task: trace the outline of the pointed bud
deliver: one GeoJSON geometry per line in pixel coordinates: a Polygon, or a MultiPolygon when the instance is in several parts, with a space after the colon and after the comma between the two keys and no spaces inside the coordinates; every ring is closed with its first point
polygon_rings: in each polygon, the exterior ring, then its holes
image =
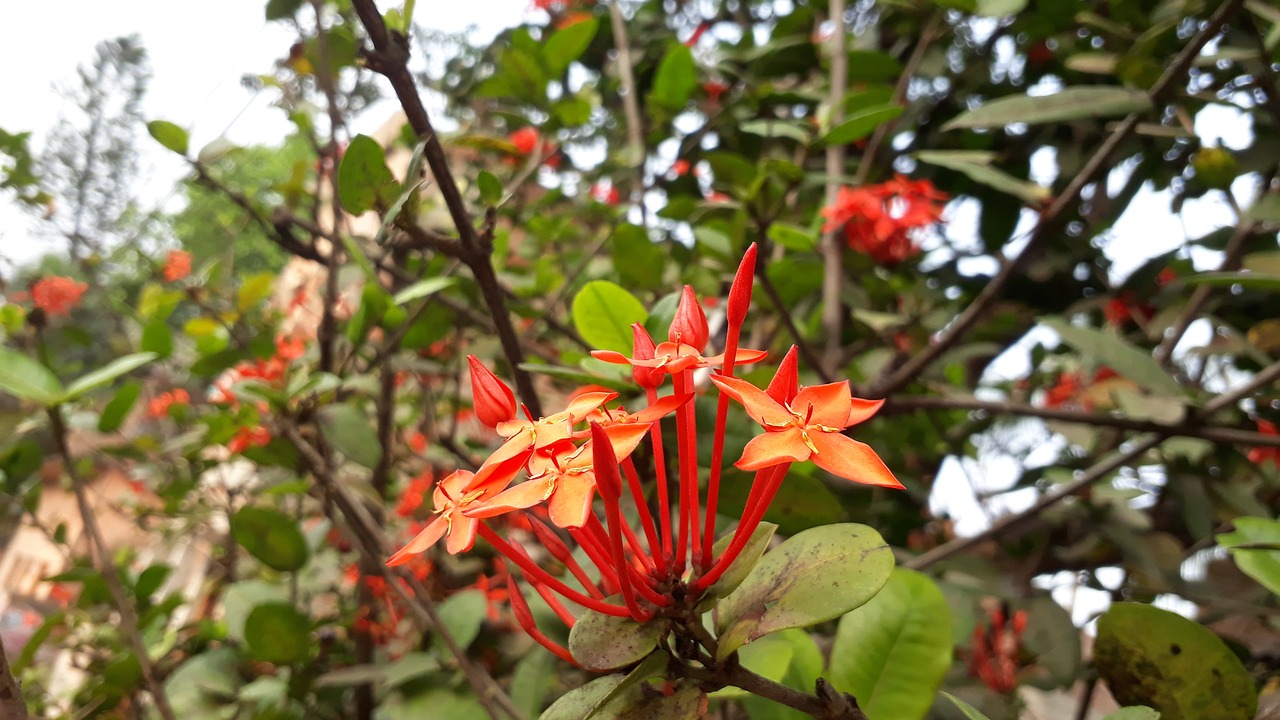
{"type": "Polygon", "coordinates": [[[726,310],[728,323],[731,327],[740,326],[744,322],[751,300],[757,253],[757,245],[753,242],[746,251],[740,264],[730,289],[726,310]]]}
{"type": "Polygon", "coordinates": [[[468,355],[472,387],[474,411],[481,422],[490,428],[494,428],[501,423],[514,419],[516,415],[516,403],[513,391],[486,367],[473,355],[468,355]]]}
{"type": "MultiPolygon", "coordinates": [[[[632,324],[633,336],[633,349],[632,358],[651,361],[655,356],[655,343],[643,325],[637,322],[632,324]]],[[[661,386],[667,374],[660,369],[632,366],[633,379],[640,387],[648,389],[655,389],[661,386]]]]}
{"type": "Polygon", "coordinates": [[[609,436],[598,422],[591,422],[591,440],[593,460],[593,465],[598,490],[606,503],[618,503],[622,492],[622,480],[617,460],[609,436]]]}
{"type": "Polygon", "coordinates": [[[779,403],[788,404],[793,400],[798,392],[798,352],[797,347],[793,345],[781,362],[773,378],[765,390],[766,394],[779,403]]]}
{"type": "Polygon", "coordinates": [[[686,285],[683,289],[682,295],[675,315],[670,326],[668,339],[674,343],[679,343],[690,346],[701,352],[706,346],[709,339],[709,331],[707,319],[694,291],[691,286],[686,285]]]}
{"type": "Polygon", "coordinates": [[[526,600],[522,594],[513,575],[507,575],[507,582],[508,594],[514,616],[522,628],[529,632],[531,628],[536,631],[536,623],[526,600]]]}
{"type": "Polygon", "coordinates": [[[542,545],[546,548],[549,553],[559,561],[568,565],[572,560],[570,550],[560,537],[539,519],[531,519],[530,525],[534,534],[542,545]]]}

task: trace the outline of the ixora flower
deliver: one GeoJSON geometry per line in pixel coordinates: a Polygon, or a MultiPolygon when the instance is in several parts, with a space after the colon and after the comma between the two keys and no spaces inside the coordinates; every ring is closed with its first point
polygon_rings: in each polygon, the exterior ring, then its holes
{"type": "Polygon", "coordinates": [[[34,306],[51,316],[68,315],[72,309],[78,305],[81,297],[88,287],[86,283],[78,282],[71,278],[59,276],[48,276],[35,281],[30,288],[31,296],[34,306]]]}
{"type": "MultiPolygon", "coordinates": [[[[631,366],[634,388],[625,408],[618,405],[619,392],[585,387],[569,398],[562,410],[535,419],[522,407],[509,387],[474,357],[468,358],[476,414],[503,440],[475,472],[458,471],[441,481],[432,492],[436,514],[388,563],[407,563],[444,539],[448,553],[466,552],[479,537],[521,572],[507,577],[507,595],[519,625],[534,639],[562,658],[599,670],[598,660],[564,647],[538,628],[520,589],[521,580],[536,591],[564,624],[575,629],[584,616],[571,612],[565,601],[624,623],[669,622],[672,633],[700,621],[706,602],[726,594],[720,579],[739,584],[746,572],[725,575],[740,556],[759,557],[744,551],[762,524],[765,513],[793,463],[809,461],[837,476],[874,487],[903,487],[871,448],[846,436],[843,431],[872,417],[883,402],[852,397],[848,381],[801,387],[796,348],[784,355],[772,380],[764,390],[737,376],[738,367],[763,361],[767,353],[738,347],[751,299],[757,249],[752,245],[736,271],[725,306],[726,325],[721,352],[707,356],[713,339],[702,305],[692,288],[685,287],[665,340],[657,345],[640,324],[633,325],[633,354],[596,350],[597,359],[631,366]],[[763,429],[734,464],[755,474],[738,525],[717,544],[717,513],[729,409],[739,404],[763,429]],[[709,392],[716,395],[715,425],[699,436],[693,373],[711,369],[709,392]],[[562,578],[542,568],[522,543],[536,542],[568,571],[562,578]],[[698,463],[709,436],[711,463],[705,474],[698,463]],[[674,415],[674,451],[662,421],[674,415]],[[596,567],[591,574],[580,563],[581,557],[596,567]],[[568,538],[577,543],[580,553],[569,550],[568,538]],[[632,460],[642,447],[644,463],[632,460]],[[517,529],[509,537],[499,527],[517,529]],[[638,532],[627,519],[637,518],[638,532]]],[[[882,539],[866,528],[875,543],[855,552],[839,542],[835,551],[862,558],[869,552],[885,552],[884,578],[892,564],[882,539]]],[[[411,493],[425,496],[426,489],[415,482],[400,503],[411,512],[419,507],[411,493]]],[[[709,653],[716,646],[691,638],[709,653]]]]}
{"type": "Polygon", "coordinates": [[[881,184],[839,190],[835,202],[821,212],[827,218],[824,233],[844,227],[847,243],[851,249],[869,256],[877,262],[887,265],[898,264],[918,254],[919,248],[916,235],[918,231],[941,222],[943,205],[948,196],[938,190],[927,180],[914,181],[897,174],[893,179],[881,184]]]}

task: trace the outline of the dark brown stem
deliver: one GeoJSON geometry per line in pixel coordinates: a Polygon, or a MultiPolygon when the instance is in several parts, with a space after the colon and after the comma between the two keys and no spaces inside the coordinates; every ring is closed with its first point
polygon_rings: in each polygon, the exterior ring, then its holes
{"type": "Polygon", "coordinates": [[[12,673],[4,653],[3,647],[0,645],[0,716],[9,720],[29,720],[29,714],[21,693],[20,685],[12,673]]]}
{"type": "Polygon", "coordinates": [[[76,468],[74,458],[69,447],[67,430],[58,405],[47,410],[51,432],[71,483],[85,532],[88,536],[91,554],[95,560],[119,617],[119,632],[129,644],[137,659],[142,676],[157,712],[165,720],[177,720],[170,705],[162,682],[157,674],[139,627],[137,614],[122,583],[114,561],[109,552],[94,510],[88,496],[85,481],[76,468]]]}
{"type": "MultiPolygon", "coordinates": [[[[1116,127],[1080,171],[1042,214],[1023,250],[1015,259],[1005,261],[997,274],[956,318],[940,337],[892,373],[882,377],[861,394],[867,397],[887,397],[912,382],[929,366],[958,343],[996,305],[1006,286],[1023,268],[1065,221],[1067,210],[1075,205],[1084,189],[1102,173],[1110,169],[1112,156],[1134,131],[1145,112],[1135,112],[1124,118],[1116,127]]],[[[1225,22],[1239,10],[1243,0],[1225,0],[1172,62],[1148,94],[1154,106],[1158,107],[1171,96],[1202,48],[1217,35],[1225,22]]]]}
{"type": "Polygon", "coordinates": [[[869,720],[853,697],[839,692],[824,679],[818,679],[814,693],[807,693],[770,680],[744,668],[736,662],[730,661],[715,669],[681,666],[682,670],[687,676],[719,687],[734,686],[760,697],[766,698],[808,714],[821,720],[869,720]]]}

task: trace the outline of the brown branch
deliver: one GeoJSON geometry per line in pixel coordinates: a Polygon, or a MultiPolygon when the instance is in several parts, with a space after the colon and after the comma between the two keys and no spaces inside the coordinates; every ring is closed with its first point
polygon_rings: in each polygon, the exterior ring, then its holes
{"type": "MultiPolygon", "coordinates": [[[[967,538],[957,538],[914,558],[906,563],[906,568],[923,569],[1004,533],[1036,517],[1065,499],[1086,493],[1097,482],[1115,470],[1128,464],[1161,443],[1165,439],[1157,434],[1149,434],[1138,439],[1126,450],[1114,454],[1091,467],[1079,477],[1047,494],[1026,510],[1006,516],[981,533],[967,538]]],[[[1262,370],[1246,383],[1209,401],[1190,417],[1204,420],[1221,410],[1238,402],[1260,388],[1273,383],[1280,377],[1280,363],[1275,363],[1262,370]]]]}
{"type": "Polygon", "coordinates": [[[646,216],[645,202],[644,161],[646,153],[644,143],[644,134],[642,117],[640,112],[628,34],[626,30],[626,24],[618,0],[610,0],[609,5],[614,42],[618,55],[618,62],[623,93],[624,110],[627,122],[628,152],[627,160],[635,164],[639,177],[637,188],[639,193],[638,204],[641,213],[642,227],[648,223],[642,221],[646,216]]]}
{"type": "Polygon", "coordinates": [[[679,671],[689,677],[719,687],[734,686],[753,694],[795,709],[821,720],[869,720],[852,696],[840,693],[823,678],[817,680],[814,693],[807,693],[768,679],[744,668],[736,662],[731,661],[717,668],[705,668],[683,665],[679,666],[679,671]]]}
{"type": "MultiPolygon", "coordinates": [[[[1083,189],[1110,167],[1110,161],[1115,152],[1136,128],[1145,112],[1134,112],[1123,119],[1064,190],[1042,214],[1022,251],[1015,259],[1004,262],[1001,269],[938,339],[890,374],[883,376],[862,394],[867,397],[886,397],[915,380],[925,369],[959,342],[996,304],[1008,284],[1066,220],[1065,213],[1078,201],[1083,189]]],[[[1153,105],[1158,106],[1169,98],[1203,47],[1218,34],[1222,26],[1241,6],[1243,0],[1226,0],[1170,64],[1148,94],[1153,105]]]]}
{"type": "Polygon", "coordinates": [[[20,686],[12,672],[5,656],[3,646],[0,644],[0,716],[9,720],[29,720],[29,713],[22,696],[20,686]]]}
{"type": "MultiPolygon", "coordinates": [[[[835,373],[840,354],[844,313],[840,299],[843,274],[842,260],[843,244],[839,227],[823,234],[821,248],[824,269],[822,291],[823,312],[822,321],[826,338],[824,363],[814,363],[810,358],[805,360],[829,375],[835,373]]],[[[845,0],[830,0],[830,12],[834,28],[831,46],[831,72],[829,98],[830,125],[834,128],[842,122],[845,97],[848,88],[846,38],[844,17],[846,6],[845,0]]],[[[825,169],[827,176],[825,199],[827,207],[835,204],[846,162],[846,150],[844,144],[834,143],[826,148],[825,169]]],[[[778,310],[785,315],[783,308],[778,310]]]]}
{"type": "Polygon", "coordinates": [[[68,433],[62,415],[61,406],[53,406],[47,410],[51,431],[71,484],[85,532],[88,536],[90,553],[98,566],[119,617],[118,630],[132,649],[137,659],[143,680],[150,694],[157,713],[165,720],[177,720],[170,704],[162,682],[157,674],[139,627],[138,617],[119,576],[114,560],[111,556],[87,493],[85,480],[78,471],[68,443],[68,433]]]}
{"type": "Polygon", "coordinates": [[[368,67],[387,78],[400,102],[411,126],[424,143],[424,156],[438,186],[459,236],[460,258],[471,269],[493,320],[495,329],[512,370],[517,393],[535,416],[541,416],[541,406],[530,374],[523,369],[524,353],[516,333],[491,261],[492,247],[490,239],[478,233],[452,172],[446,155],[419,95],[412,74],[408,68],[409,48],[406,37],[389,31],[373,0],[353,0],[352,6],[373,43],[373,50],[365,54],[368,67]]]}
{"type": "Polygon", "coordinates": [[[985,412],[995,415],[1035,417],[1047,420],[1141,432],[1156,433],[1163,437],[1186,437],[1199,438],[1218,443],[1237,444],[1266,447],[1280,447],[1280,436],[1227,427],[1207,426],[1190,419],[1175,423],[1135,419],[1112,415],[1041,407],[1006,401],[986,401],[971,397],[935,396],[897,396],[888,399],[882,412],[892,414],[917,410],[963,410],[985,412]]]}

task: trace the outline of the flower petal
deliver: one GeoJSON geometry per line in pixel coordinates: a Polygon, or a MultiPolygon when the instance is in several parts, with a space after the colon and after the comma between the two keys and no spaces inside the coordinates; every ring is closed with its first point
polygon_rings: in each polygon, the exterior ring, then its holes
{"type": "Polygon", "coordinates": [[[441,508],[451,504],[462,497],[473,482],[474,474],[467,470],[457,470],[445,478],[436,485],[433,494],[434,507],[441,508]]]}
{"type": "Polygon", "coordinates": [[[675,394],[660,397],[655,403],[632,415],[635,422],[648,423],[656,421],[677,409],[693,397],[691,393],[675,394]]]}
{"type": "Polygon", "coordinates": [[[616,459],[620,461],[632,453],[649,431],[651,423],[627,423],[607,426],[602,428],[611,443],[616,459]]]}
{"type": "Polygon", "coordinates": [[[566,417],[571,425],[580,421],[603,404],[617,397],[618,393],[610,391],[603,392],[591,392],[583,393],[570,400],[564,411],[557,414],[566,417]]]}
{"type": "Polygon", "coordinates": [[[819,425],[843,429],[850,413],[850,395],[849,382],[845,381],[813,386],[802,387],[790,403],[792,411],[803,418],[809,418],[810,425],[819,425]]]}
{"type": "Polygon", "coordinates": [[[632,364],[632,358],[629,358],[621,353],[615,351],[599,350],[593,350],[590,354],[597,359],[606,362],[614,364],[632,364]]]}
{"type": "Polygon", "coordinates": [[[487,501],[473,503],[464,510],[462,515],[472,518],[488,518],[531,507],[544,501],[553,494],[558,485],[555,478],[526,481],[502,492],[487,501]]]}
{"type": "Polygon", "coordinates": [[[563,475],[558,481],[556,489],[549,500],[548,505],[550,519],[557,526],[563,528],[578,528],[583,526],[589,517],[596,486],[594,474],[588,472],[563,475]]]}
{"type": "Polygon", "coordinates": [[[474,545],[479,521],[465,516],[460,512],[455,511],[452,515],[452,519],[450,531],[446,540],[446,548],[449,553],[455,555],[471,550],[474,545]]]}
{"type": "Polygon", "coordinates": [[[450,526],[447,516],[442,514],[435,518],[407,544],[393,555],[387,562],[387,566],[396,566],[408,562],[412,557],[425,551],[433,545],[449,530],[450,526]]]}
{"type": "MultiPolygon", "coordinates": [[[[489,489],[490,494],[505,487],[515,478],[533,452],[533,448],[526,445],[512,456],[508,457],[501,457],[502,448],[487,460],[476,473],[464,490],[469,491],[483,487],[489,489]]],[[[456,499],[460,496],[450,492],[456,499]]]]}
{"type": "Polygon", "coordinates": [[[850,397],[850,413],[844,427],[849,427],[865,421],[875,415],[883,405],[886,400],[882,399],[874,400],[850,397]]]}
{"type": "Polygon", "coordinates": [[[742,470],[753,471],[788,462],[799,462],[809,459],[811,452],[804,443],[799,430],[793,427],[778,431],[767,431],[748,442],[741,458],[734,465],[742,470]]]}
{"type": "Polygon", "coordinates": [[[811,458],[815,464],[833,474],[858,483],[901,489],[903,485],[897,480],[871,447],[839,433],[810,432],[810,440],[818,450],[811,458]]]}
{"type": "Polygon", "coordinates": [[[720,389],[742,404],[752,418],[762,425],[788,423],[794,418],[783,406],[752,384],[739,378],[713,374],[710,378],[720,389]]]}

